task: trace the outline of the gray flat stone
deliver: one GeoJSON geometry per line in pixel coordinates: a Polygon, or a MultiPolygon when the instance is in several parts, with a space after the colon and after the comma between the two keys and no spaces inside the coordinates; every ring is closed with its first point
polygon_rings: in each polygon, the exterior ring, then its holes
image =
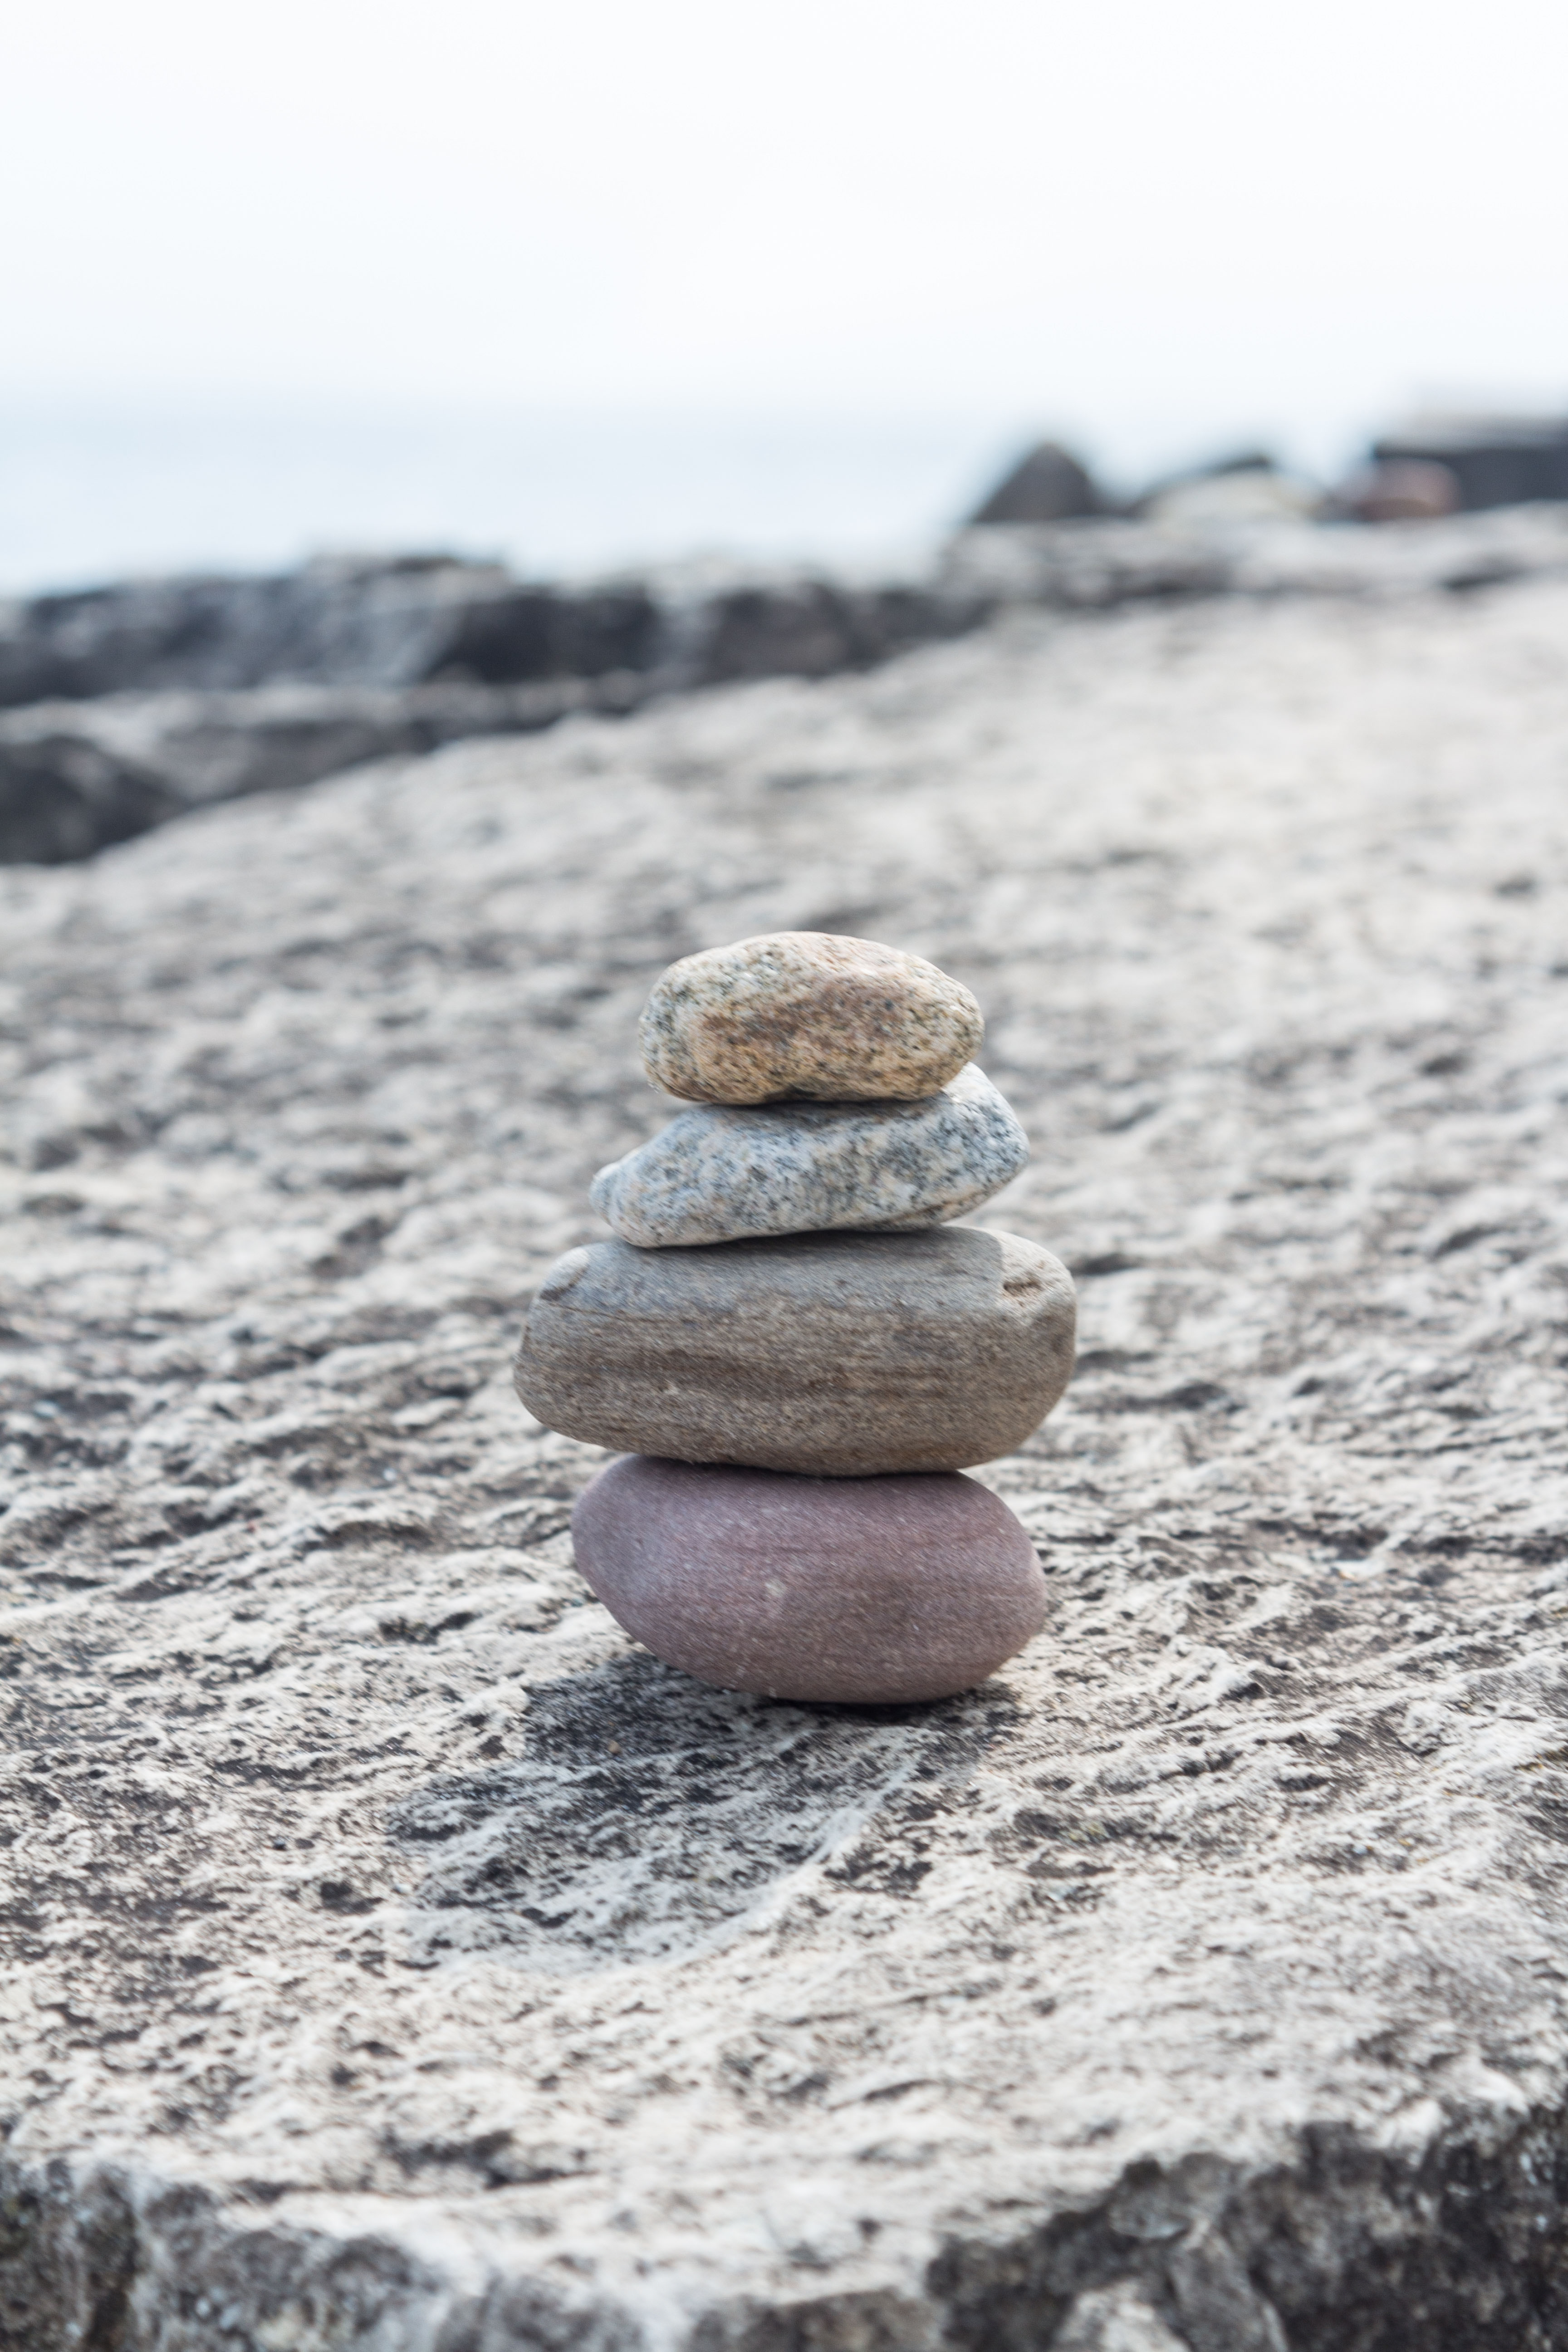
{"type": "Polygon", "coordinates": [[[1060,1396],[1073,1368],[1074,1295],[1070,1277],[1052,1254],[1017,1236],[951,1226],[919,1233],[814,1234],[650,1252],[616,1241],[572,1251],[547,1273],[527,1314],[513,1373],[519,1398],[544,1426],[614,1451],[831,1476],[956,1470],[997,1458],[1027,1439],[1060,1396]]]}
{"type": "Polygon", "coordinates": [[[598,1172],[590,1189],[590,1202],[622,1239],[642,1247],[685,1245],[843,1228],[895,1229],[932,1225],[966,1214],[991,1198],[1027,1165],[1028,1139],[1002,1095],[973,1063],[924,1102],[882,1106],[788,1103],[745,1108],[706,1107],[681,1113],[647,1144],[598,1172]]]}
{"type": "MultiPolygon", "coordinates": [[[[764,684],[182,819],[83,866],[0,875],[2,1710],[0,2340],[36,2352],[1563,2352],[1568,2210],[1568,1462],[1565,1457],[1568,586],[1541,582],[1421,601],[1245,599],[1029,623],[826,688],[764,684]],[[637,1012],[672,955],[750,930],[850,927],[919,944],[984,998],[991,1067],[1044,1148],[1007,1197],[1005,1222],[1073,1266],[1083,1317],[1080,1368],[1041,1433],[984,1474],[1041,1548],[1048,1628],[973,1696],[901,1711],[795,1707],[710,1691],[640,1652],[573,1570],[567,1518],[601,1456],[528,1423],[507,1377],[523,1297],[558,1255],[591,1236],[586,1180],[645,1132],[637,1012]]],[[[1418,550],[1400,530],[1318,534],[1335,549],[1418,550]]]]}

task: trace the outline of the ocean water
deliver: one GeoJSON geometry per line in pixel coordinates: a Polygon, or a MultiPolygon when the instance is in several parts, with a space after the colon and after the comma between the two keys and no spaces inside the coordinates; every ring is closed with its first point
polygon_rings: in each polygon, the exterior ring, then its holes
{"type": "Polygon", "coordinates": [[[76,404],[0,406],[0,593],[17,593],[182,569],[240,570],[288,565],[315,552],[446,550],[502,557],[526,574],[558,576],[698,553],[879,562],[913,554],[961,518],[1032,435],[1027,425],[977,415],[915,420],[595,411],[76,404]]]}

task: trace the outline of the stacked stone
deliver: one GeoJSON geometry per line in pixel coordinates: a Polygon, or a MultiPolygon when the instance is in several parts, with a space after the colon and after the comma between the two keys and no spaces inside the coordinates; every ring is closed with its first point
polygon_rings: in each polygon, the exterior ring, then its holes
{"type": "Polygon", "coordinates": [[[1026,1136],[1002,1096],[973,1062],[984,1025],[971,992],[926,961],[859,939],[787,931],[688,957],[665,972],[647,1003],[639,1034],[649,1080],[694,1107],[595,1179],[589,1197],[618,1238],[571,1251],[548,1272],[529,1311],[514,1372],[520,1399],[547,1426],[620,1453],[586,1487],[573,1514],[577,1566],[626,1631],[668,1662],[721,1686],[804,1701],[910,1701],[945,1696],[984,1679],[1041,1628],[1045,1585],[1029,1538],[1001,1500],[961,1471],[1016,1449],[1056,1403],[1073,1369],[1074,1292],[1066,1268],[1032,1241],[950,1223],[990,1197],[1026,1164],[1026,1136]]]}

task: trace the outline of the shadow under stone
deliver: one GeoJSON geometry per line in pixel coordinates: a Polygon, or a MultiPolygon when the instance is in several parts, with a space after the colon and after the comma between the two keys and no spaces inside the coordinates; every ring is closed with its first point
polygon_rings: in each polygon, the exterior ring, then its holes
{"type": "Polygon", "coordinates": [[[489,1771],[439,1780],[402,1803],[388,1826],[393,1842],[425,1862],[426,1876],[410,1919],[412,1958],[435,1963],[446,1955],[483,1948],[558,1974],[684,1955],[784,1895],[793,1874],[860,1832],[889,1793],[910,1779],[958,1775],[1020,1711],[1001,1684],[926,1706],[802,1707],[710,1688],[642,1654],[616,1659],[531,1692],[523,1757],[489,1771]]]}

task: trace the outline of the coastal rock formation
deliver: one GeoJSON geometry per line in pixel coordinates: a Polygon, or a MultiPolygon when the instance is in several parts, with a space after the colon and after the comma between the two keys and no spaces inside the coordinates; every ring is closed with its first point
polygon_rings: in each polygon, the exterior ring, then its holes
{"type": "MultiPolygon", "coordinates": [[[[499,567],[440,558],[320,562],[275,578],[148,581],[0,604],[0,863],[74,861],[212,799],[297,787],[355,763],[419,752],[458,739],[536,731],[579,714],[622,715],[671,692],[768,676],[816,677],[876,666],[915,646],[960,635],[1017,606],[1071,611],[1220,594],[1400,596],[1568,571],[1568,503],[1501,510],[1395,532],[1189,518],[1178,524],[1110,519],[972,528],[905,577],[868,582],[807,570],[686,563],[577,589],[517,582],[499,567]],[[81,787],[84,757],[101,782],[81,787]]],[[[1444,502],[1398,497],[1365,507],[1367,515],[1440,513],[1444,502]]]]}
{"type": "Polygon", "coordinates": [[[73,724],[69,714],[45,710],[26,731],[8,734],[0,721],[0,864],[51,865],[81,858],[147,830],[178,812],[179,799],[158,771],[121,754],[73,724]]]}
{"type": "Polygon", "coordinates": [[[1455,487],[1455,504],[1467,510],[1486,509],[1534,501],[1559,501],[1568,499],[1568,417],[1438,414],[1413,418],[1402,427],[1384,432],[1372,446],[1373,466],[1439,466],[1455,487]]]}
{"type": "Polygon", "coordinates": [[[1036,445],[1009,468],[970,519],[973,525],[1035,525],[1100,515],[1110,507],[1079,460],[1059,445],[1047,441],[1036,445]]]}
{"type": "Polygon", "coordinates": [[[46,703],[0,713],[0,863],[57,864],[75,861],[208,803],[298,787],[372,761],[424,753],[453,740],[536,732],[575,714],[620,715],[648,697],[648,687],[620,672],[610,677],[499,688],[453,682],[402,688],[277,683],[247,691],[170,691],[46,703]]]}
{"type": "Polygon", "coordinates": [[[1318,562],[1374,542],[1412,571],[1392,590],[1033,613],[863,677],[760,683],[205,810],[78,866],[0,873],[0,1492],[3,1906],[0,2336],[29,2352],[1111,2352],[1561,2351],[1568,2340],[1566,1286],[1568,1261],[1568,584],[1477,577],[1521,549],[1520,515],[1312,537],[1318,562]],[[635,1053],[637,1013],[661,970],[710,942],[794,928],[894,939],[956,975],[986,1009],[985,1067],[1029,1129],[1035,1158],[993,1216],[1072,1268],[1082,1328],[1073,1384],[1025,1450],[975,1474],[1026,1526],[1046,1575],[1047,1628],[981,1690],[925,1706],[805,1708],[709,1688],[641,1651],[573,1570],[568,1517],[603,1456],[527,1423],[507,1376],[519,1319],[552,1262],[594,1236],[586,1182],[664,1123],[635,1053]],[[1417,556],[1470,587],[1416,594],[1417,556]]]}
{"type": "Polygon", "coordinates": [[[497,685],[650,668],[658,660],[660,618],[653,598],[641,583],[607,583],[575,592],[519,581],[501,565],[434,554],[385,559],[325,558],[279,574],[153,578],[51,593],[0,605],[0,706],[177,688],[232,691],[279,680],[388,688],[447,680],[497,685]]]}
{"type": "Polygon", "coordinates": [[[669,691],[766,675],[818,676],[874,664],[913,644],[962,633],[983,618],[983,605],[949,593],[938,569],[884,583],[841,580],[800,568],[688,563],[578,587],[518,581],[501,566],[436,556],[384,560],[322,559],[285,574],[135,581],[0,604],[0,862],[71,861],[208,800],[301,785],[355,763],[426,751],[458,738],[531,732],[583,711],[618,716],[669,691]],[[84,766],[100,775],[129,763],[134,773],[115,791],[79,788],[84,766]]]}

